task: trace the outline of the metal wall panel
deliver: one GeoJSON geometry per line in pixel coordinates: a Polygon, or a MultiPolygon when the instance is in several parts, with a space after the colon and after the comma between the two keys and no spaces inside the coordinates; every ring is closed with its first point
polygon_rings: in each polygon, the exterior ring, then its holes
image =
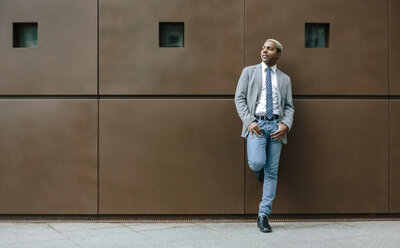
{"type": "Polygon", "coordinates": [[[100,101],[100,160],[99,177],[100,183],[99,214],[218,214],[243,213],[244,191],[243,142],[240,136],[241,124],[235,110],[233,100],[173,99],[109,99],[100,101]]]}
{"type": "Polygon", "coordinates": [[[399,128],[400,124],[400,100],[393,100],[389,102],[390,106],[389,119],[389,156],[389,160],[390,184],[390,213],[400,213],[400,159],[400,132],[399,128]]]}
{"type": "Polygon", "coordinates": [[[295,0],[246,0],[246,56],[245,61],[246,65],[260,63],[260,49],[266,38],[271,37],[281,41],[283,45],[283,53],[277,66],[292,77],[294,95],[386,95],[388,91],[387,81],[388,77],[388,1],[374,0],[369,1],[357,0],[342,1],[332,0],[321,1],[317,0],[305,0],[300,3],[295,0]],[[330,22],[330,35],[329,48],[305,48],[305,22],[330,22]]]}
{"type": "Polygon", "coordinates": [[[390,2],[390,14],[389,16],[390,20],[390,24],[389,51],[389,90],[390,88],[389,94],[394,95],[400,95],[400,69],[399,71],[400,63],[400,46],[399,48],[400,40],[400,1],[393,0],[389,0],[390,2]]]}
{"type": "MultiPolygon", "coordinates": [[[[295,100],[296,111],[294,124],[288,138],[288,144],[283,147],[278,179],[277,195],[273,208],[273,213],[387,213],[388,209],[388,102],[383,100],[295,100]]],[[[245,213],[254,213],[258,212],[258,204],[261,198],[261,185],[255,178],[254,172],[247,168],[245,183],[245,213]]]]}
{"type": "Polygon", "coordinates": [[[91,0],[37,0],[33,1],[19,0],[0,0],[0,94],[11,95],[32,95],[39,94],[43,95],[56,94],[97,94],[97,0],[91,0]],[[13,22],[38,22],[38,48],[13,48],[13,22]]]}
{"type": "Polygon", "coordinates": [[[100,0],[99,60],[99,86],[101,94],[186,94],[194,95],[205,94],[233,94],[243,66],[244,52],[244,0],[205,0],[201,1],[171,0],[162,1],[156,0],[141,0],[137,1],[123,0],[100,0]],[[184,22],[185,48],[159,48],[159,22],[184,22]]]}
{"type": "Polygon", "coordinates": [[[1,99],[0,104],[0,203],[0,214],[97,214],[97,100],[17,99],[9,100],[1,99]]]}

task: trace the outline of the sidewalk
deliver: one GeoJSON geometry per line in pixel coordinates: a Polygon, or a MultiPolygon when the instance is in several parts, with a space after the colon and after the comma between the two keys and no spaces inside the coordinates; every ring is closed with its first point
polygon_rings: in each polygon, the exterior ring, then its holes
{"type": "Polygon", "coordinates": [[[282,247],[329,248],[366,248],[370,247],[395,248],[400,248],[400,221],[367,221],[363,222],[270,222],[274,232],[265,234],[258,231],[255,223],[68,223],[64,222],[32,223],[0,223],[0,247],[37,248],[55,247],[59,248],[68,247],[188,247],[228,247],[232,248],[239,247],[271,247],[278,248],[282,247]]]}

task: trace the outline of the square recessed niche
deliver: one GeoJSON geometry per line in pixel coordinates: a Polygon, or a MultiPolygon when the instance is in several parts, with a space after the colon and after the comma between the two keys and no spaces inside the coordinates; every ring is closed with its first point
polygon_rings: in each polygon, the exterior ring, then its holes
{"type": "Polygon", "coordinates": [[[20,48],[36,48],[37,46],[38,23],[32,23],[23,22],[25,23],[20,22],[22,23],[13,23],[13,47],[20,48]]]}
{"type": "Polygon", "coordinates": [[[327,48],[329,43],[329,23],[305,23],[305,47],[308,48],[327,48]]]}
{"type": "Polygon", "coordinates": [[[184,23],[182,22],[160,22],[159,25],[159,47],[184,47],[184,23]]]}

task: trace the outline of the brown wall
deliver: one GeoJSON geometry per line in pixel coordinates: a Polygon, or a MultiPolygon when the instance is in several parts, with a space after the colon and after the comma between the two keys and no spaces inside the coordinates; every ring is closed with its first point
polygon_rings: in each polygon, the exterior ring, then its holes
{"type": "Polygon", "coordinates": [[[379,0],[371,0],[367,2],[360,0],[339,1],[335,0],[307,0],[299,2],[295,0],[246,0],[246,52],[245,57],[246,65],[254,64],[260,61],[259,52],[264,40],[268,37],[273,37],[282,42],[283,46],[283,55],[279,62],[279,68],[293,78],[293,94],[298,95],[387,95],[388,89],[387,79],[388,75],[388,2],[379,0]],[[329,48],[305,48],[305,22],[330,22],[330,33],[329,48]]]}
{"type": "Polygon", "coordinates": [[[236,80],[239,76],[243,66],[244,41],[243,37],[244,19],[243,11],[244,7],[243,0],[218,1],[212,0],[195,1],[173,0],[164,1],[154,0],[141,1],[119,0],[100,0],[100,38],[99,42],[100,56],[100,76],[99,89],[101,94],[144,94],[148,95],[159,94],[187,94],[191,95],[212,94],[232,94],[236,85],[236,80]],[[158,22],[184,22],[185,36],[185,48],[159,48],[158,22]]]}
{"type": "Polygon", "coordinates": [[[100,214],[218,214],[243,213],[244,180],[243,161],[243,144],[239,135],[231,135],[241,128],[241,123],[236,116],[236,111],[232,100],[188,99],[111,99],[100,101],[100,214]]]}
{"type": "Polygon", "coordinates": [[[389,27],[390,27],[389,32],[390,32],[389,41],[389,49],[390,47],[389,56],[389,87],[390,91],[389,92],[390,95],[400,95],[400,72],[398,69],[400,66],[400,48],[398,44],[400,44],[400,18],[399,14],[400,8],[400,1],[390,0],[389,27]]]}
{"type": "Polygon", "coordinates": [[[104,0],[72,1],[52,0],[2,0],[0,6],[0,143],[0,214],[256,214],[261,193],[261,186],[247,165],[244,140],[240,136],[241,122],[234,107],[233,94],[243,66],[260,63],[260,47],[268,36],[283,42],[284,50],[277,66],[291,77],[296,108],[294,125],[282,153],[277,194],[272,213],[400,213],[399,183],[400,159],[396,152],[400,146],[400,135],[396,128],[400,123],[400,76],[397,69],[399,62],[399,3],[392,0],[306,1],[283,0],[216,0],[196,1],[178,0],[156,1],[104,0]],[[185,48],[158,48],[158,22],[185,22],[185,48]],[[12,48],[12,22],[38,22],[39,48],[12,48]],[[329,48],[304,48],[304,26],[304,22],[330,22],[329,48]]]}
{"type": "MultiPolygon", "coordinates": [[[[294,102],[296,109],[296,122],[291,131],[288,145],[283,147],[280,166],[276,202],[275,200],[273,213],[386,213],[388,208],[388,135],[387,131],[388,123],[388,102],[384,100],[354,100],[320,99],[316,100],[301,99],[294,102]],[[370,121],[371,112],[376,113],[376,121],[370,121]]],[[[247,168],[246,179],[246,198],[245,213],[258,213],[258,202],[261,196],[261,184],[254,179],[254,172],[247,168]]]]}
{"type": "MultiPolygon", "coordinates": [[[[326,1],[306,0],[299,4],[295,1],[246,0],[246,50],[245,57],[246,65],[259,63],[259,50],[266,36],[280,40],[284,45],[282,57],[278,63],[279,68],[291,76],[294,97],[301,95],[295,102],[296,109],[294,127],[289,136],[289,143],[283,150],[280,167],[277,197],[274,206],[274,213],[385,213],[389,211],[388,144],[388,100],[378,96],[387,96],[389,91],[388,84],[388,3],[377,0],[366,3],[358,0],[342,1],[330,0],[326,1]],[[304,48],[304,26],[306,22],[330,22],[329,48],[304,48]],[[371,60],[371,50],[378,54],[371,60]],[[372,114],[375,122],[370,122],[372,114]]],[[[254,173],[247,169],[246,178],[245,213],[256,213],[261,193],[261,185],[254,180],[254,173]]]]}
{"type": "Polygon", "coordinates": [[[0,213],[5,214],[97,214],[97,100],[37,99],[0,99],[0,149],[1,153],[0,160],[0,213]]]}
{"type": "Polygon", "coordinates": [[[400,149],[400,132],[398,127],[400,126],[400,100],[393,100],[389,102],[390,109],[389,116],[390,114],[389,123],[389,135],[390,133],[389,141],[389,145],[390,149],[389,151],[390,157],[389,155],[390,189],[390,212],[395,213],[399,213],[400,211],[400,157],[399,151],[400,149]]]}
{"type": "Polygon", "coordinates": [[[398,127],[400,124],[400,103],[399,99],[400,91],[400,73],[398,69],[400,65],[400,49],[398,44],[400,43],[400,17],[398,14],[400,10],[400,2],[398,1],[390,0],[389,25],[390,29],[389,44],[389,93],[394,99],[389,102],[389,158],[389,171],[390,189],[389,201],[390,212],[395,213],[400,213],[400,157],[399,153],[400,147],[400,135],[398,127]]]}
{"type": "Polygon", "coordinates": [[[77,0],[36,0],[32,1],[18,0],[1,0],[0,8],[0,95],[62,95],[97,94],[97,7],[96,0],[87,0],[83,1],[77,0]],[[38,22],[38,48],[13,48],[13,39],[12,22],[38,22]]]}

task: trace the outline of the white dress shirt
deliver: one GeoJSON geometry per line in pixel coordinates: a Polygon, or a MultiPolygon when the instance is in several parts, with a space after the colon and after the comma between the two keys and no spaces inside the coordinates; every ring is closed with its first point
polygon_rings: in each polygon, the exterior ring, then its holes
{"type": "MultiPolygon", "coordinates": [[[[268,66],[263,62],[261,62],[262,72],[262,88],[260,98],[256,107],[255,115],[260,115],[262,116],[266,114],[266,69],[268,66]]],[[[276,68],[277,70],[276,63],[275,65],[271,67],[271,79],[272,87],[273,107],[273,111],[274,115],[279,115],[279,90],[277,81],[276,68]]]]}

